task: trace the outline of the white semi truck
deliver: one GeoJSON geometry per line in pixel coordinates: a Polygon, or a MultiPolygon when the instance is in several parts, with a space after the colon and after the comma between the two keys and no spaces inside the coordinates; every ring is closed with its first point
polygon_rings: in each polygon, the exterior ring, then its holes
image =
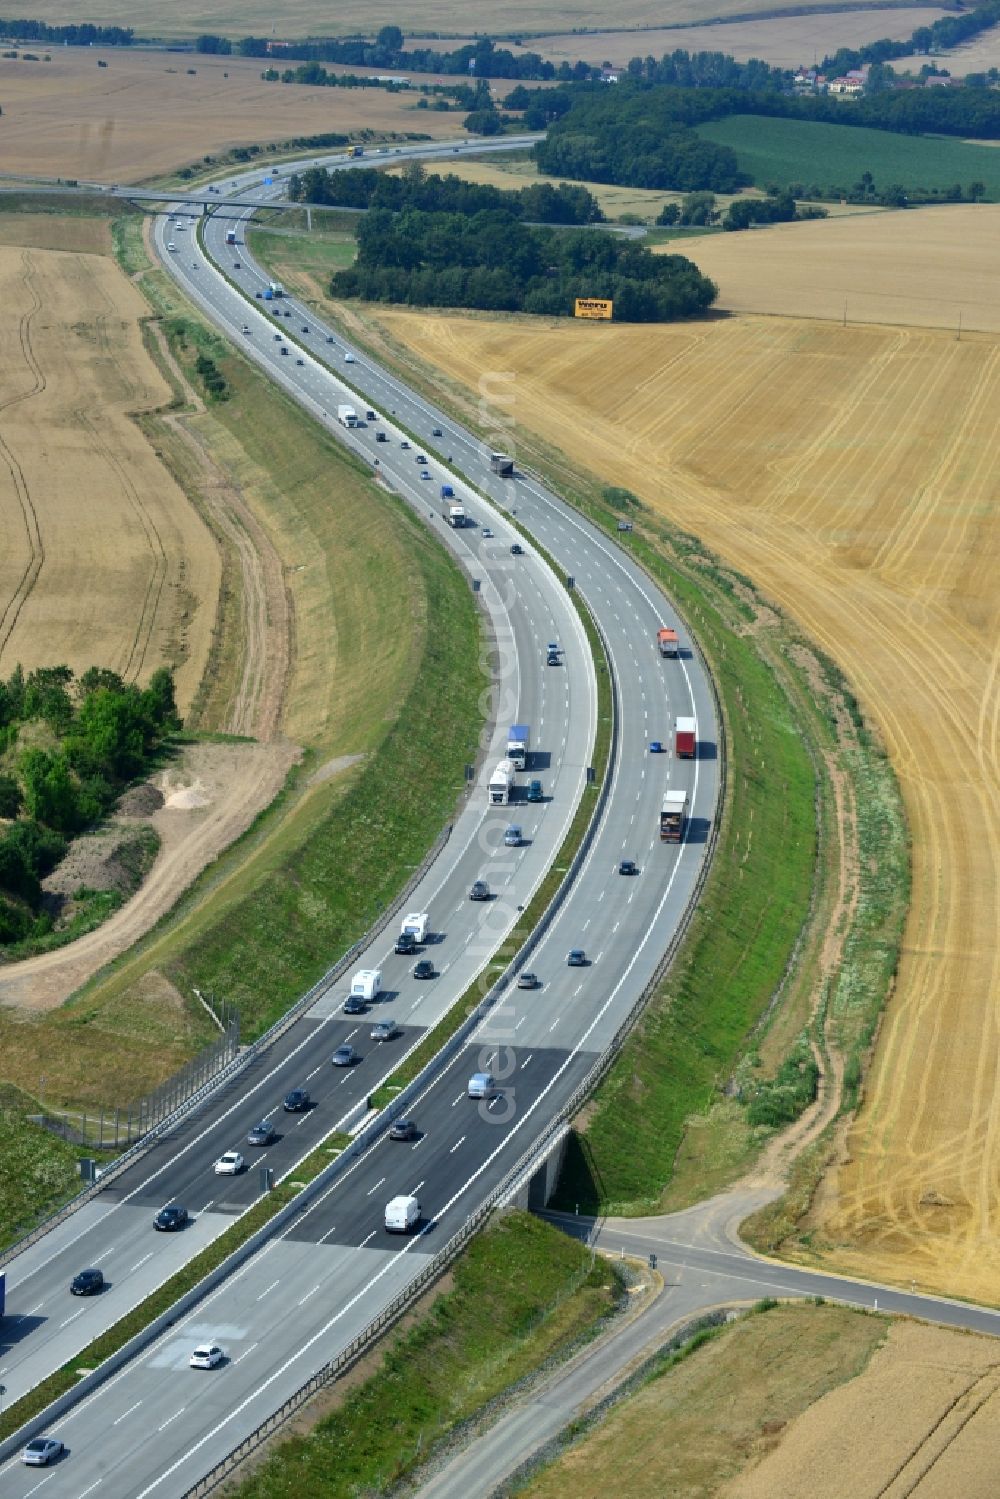
{"type": "Polygon", "coordinates": [[[509,759],[504,759],[499,763],[489,781],[489,801],[491,805],[506,805],[510,799],[510,794],[515,781],[515,767],[509,759]]]}
{"type": "Polygon", "coordinates": [[[527,767],[527,761],[530,748],[530,726],[525,724],[515,724],[509,730],[506,754],[517,770],[524,771],[527,767]]]}
{"type": "Polygon", "coordinates": [[[358,416],[355,408],[349,404],[339,404],[337,408],[337,418],[339,423],[348,428],[355,428],[358,424],[358,416]]]}

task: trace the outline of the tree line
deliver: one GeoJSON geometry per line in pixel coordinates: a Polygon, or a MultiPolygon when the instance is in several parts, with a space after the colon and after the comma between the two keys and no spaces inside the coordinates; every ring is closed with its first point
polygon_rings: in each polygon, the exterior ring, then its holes
{"type": "Polygon", "coordinates": [[[683,256],[654,255],[634,242],[596,231],[530,227],[505,210],[484,210],[471,215],[410,209],[398,214],[380,208],[371,210],[358,226],[358,258],[353,266],[332,276],[331,295],[430,306],[466,307],[562,316],[573,314],[575,298],[613,298],[616,321],[664,322],[704,312],[717,297],[717,287],[683,256]]]}
{"type": "Polygon", "coordinates": [[[359,169],[346,172],[312,168],[289,178],[288,193],[292,201],[399,212],[409,209],[470,215],[485,210],[504,210],[516,218],[535,222],[559,224],[585,224],[605,218],[594,197],[579,184],[534,183],[518,190],[503,190],[491,185],[468,182],[450,173],[446,175],[428,174],[420,163],[412,163],[397,177],[377,169],[359,169]]]}
{"type": "Polygon", "coordinates": [[[89,23],[53,25],[34,19],[0,19],[0,38],[55,44],[65,44],[83,46],[130,46],[134,38],[133,29],[116,26],[93,25],[89,23]]]}
{"type": "Polygon", "coordinates": [[[0,682],[0,818],[6,825],[0,835],[0,945],[41,934],[48,921],[41,913],[41,882],[66,853],[68,837],[100,821],[128,783],[143,773],[159,752],[165,739],[180,730],[171,672],[164,668],[154,672],[146,689],[127,683],[114,671],[92,666],[77,679],[67,666],[39,668],[26,676],[19,665],[9,679],[0,682]]]}

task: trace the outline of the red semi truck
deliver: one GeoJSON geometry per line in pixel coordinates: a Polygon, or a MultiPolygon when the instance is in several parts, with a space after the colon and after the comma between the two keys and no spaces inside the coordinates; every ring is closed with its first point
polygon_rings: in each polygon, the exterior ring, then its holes
{"type": "Polygon", "coordinates": [[[695,758],[697,742],[696,737],[696,720],[692,717],[678,717],[675,722],[675,752],[678,758],[695,758]]]}
{"type": "Polygon", "coordinates": [[[679,644],[677,634],[674,629],[664,627],[657,630],[657,643],[660,655],[664,657],[677,657],[679,644]]]}

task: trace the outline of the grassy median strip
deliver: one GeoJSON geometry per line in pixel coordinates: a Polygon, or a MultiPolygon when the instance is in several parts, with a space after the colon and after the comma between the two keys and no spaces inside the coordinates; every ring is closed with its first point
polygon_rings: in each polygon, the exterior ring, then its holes
{"type": "Polygon", "coordinates": [[[82,1376],[92,1371],[167,1310],[275,1216],[351,1142],[348,1135],[335,1131],[295,1168],[292,1178],[277,1186],[242,1215],[235,1223],[126,1315],[72,1359],[21,1398],[5,1408],[0,1419],[0,1440],[10,1436],[58,1397],[76,1386],[82,1376]]]}
{"type": "Polygon", "coordinates": [[[226,1489],[237,1499],[276,1499],[293,1493],[326,1499],[387,1492],[413,1475],[433,1444],[473,1418],[482,1420],[491,1406],[548,1361],[555,1361],[599,1331],[622,1298],[613,1266],[526,1212],[501,1215],[473,1240],[455,1264],[448,1285],[408,1328],[394,1332],[376,1370],[363,1383],[345,1389],[337,1383],[314,1400],[300,1419],[318,1418],[312,1431],[279,1440],[261,1464],[243,1483],[226,1489]]]}
{"type": "Polygon", "coordinates": [[[611,683],[604,648],[588,611],[577,596],[571,594],[586,633],[593,657],[597,682],[597,725],[593,761],[595,776],[593,784],[586,785],[568,832],[553,862],[526,908],[494,956],[461,997],[413,1050],[400,1067],[370,1098],[371,1107],[382,1108],[391,1103],[402,1089],[412,1081],[473,1012],[534,929],[562,882],[591,822],[603,780],[608,770],[612,723],[611,683]]]}

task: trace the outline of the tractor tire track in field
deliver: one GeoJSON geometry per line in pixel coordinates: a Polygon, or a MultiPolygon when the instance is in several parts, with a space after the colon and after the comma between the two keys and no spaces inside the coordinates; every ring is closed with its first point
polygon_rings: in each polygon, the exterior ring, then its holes
{"type": "MultiPolygon", "coordinates": [[[[0,655],[10,638],[23,608],[36,584],[45,561],[45,550],[39,519],[25,474],[16,456],[5,440],[0,420],[0,460],[7,469],[20,508],[27,551],[27,560],[13,592],[0,611],[0,655]]],[[[33,284],[31,251],[25,250],[22,260],[24,267],[24,284],[32,296],[32,305],[19,319],[18,332],[20,347],[24,363],[35,379],[32,388],[0,401],[0,419],[5,411],[42,393],[46,387],[46,379],[33,351],[31,340],[31,321],[44,305],[33,284]]]]}

